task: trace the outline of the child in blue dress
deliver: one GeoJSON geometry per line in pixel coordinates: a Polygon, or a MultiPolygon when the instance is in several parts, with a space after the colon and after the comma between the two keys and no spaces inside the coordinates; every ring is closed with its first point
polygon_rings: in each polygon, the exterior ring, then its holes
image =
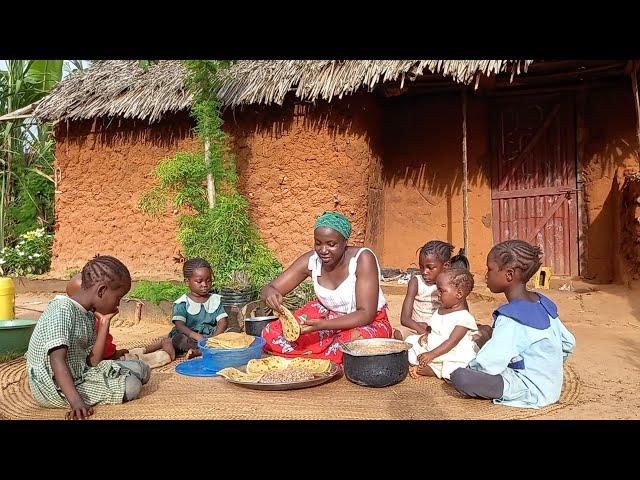
{"type": "Polygon", "coordinates": [[[495,245],[488,254],[486,284],[493,293],[504,293],[508,301],[494,312],[494,322],[491,337],[466,368],[460,368],[452,372],[451,380],[455,388],[462,394],[477,398],[492,399],[494,403],[527,408],[539,408],[558,402],[563,382],[563,361],[575,348],[575,338],[560,321],[556,305],[543,295],[527,290],[526,285],[541,265],[542,252],[540,247],[533,246],[521,240],[510,240],[495,245]]]}
{"type": "Polygon", "coordinates": [[[185,282],[191,291],[187,294],[183,295],[174,302],[172,321],[175,326],[169,334],[177,354],[187,354],[187,358],[193,358],[201,355],[197,342],[203,338],[217,335],[226,331],[228,323],[228,316],[221,303],[221,296],[209,293],[212,283],[211,266],[207,261],[201,258],[193,258],[185,262],[183,266],[183,273],[185,282]]]}

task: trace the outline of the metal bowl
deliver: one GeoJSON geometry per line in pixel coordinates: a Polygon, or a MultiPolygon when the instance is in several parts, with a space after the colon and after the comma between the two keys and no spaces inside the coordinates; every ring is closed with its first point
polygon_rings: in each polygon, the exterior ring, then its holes
{"type": "Polygon", "coordinates": [[[29,342],[37,321],[33,320],[0,320],[0,354],[5,355],[17,355],[22,354],[27,351],[29,342]]]}
{"type": "Polygon", "coordinates": [[[246,318],[244,325],[245,333],[249,335],[256,336],[260,337],[262,333],[263,328],[271,322],[275,320],[279,320],[277,316],[262,316],[258,317],[254,317],[246,318]]]}
{"type": "Polygon", "coordinates": [[[345,375],[348,380],[359,385],[371,387],[384,387],[393,385],[402,381],[407,377],[409,368],[408,355],[410,344],[400,340],[378,338],[374,339],[365,339],[352,341],[340,346],[343,353],[343,366],[345,375]]]}

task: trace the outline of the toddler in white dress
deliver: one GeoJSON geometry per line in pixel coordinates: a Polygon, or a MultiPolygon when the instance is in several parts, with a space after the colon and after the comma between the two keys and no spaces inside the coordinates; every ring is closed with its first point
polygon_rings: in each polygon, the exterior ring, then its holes
{"type": "Polygon", "coordinates": [[[441,272],[436,280],[441,305],[433,315],[430,322],[430,332],[422,335],[411,335],[404,340],[413,346],[409,351],[410,375],[414,378],[421,376],[435,376],[449,380],[451,372],[459,368],[464,368],[476,356],[478,349],[473,339],[473,335],[477,332],[477,325],[475,319],[467,309],[466,298],[472,290],[474,285],[473,277],[469,271],[463,268],[449,268],[441,272]]]}

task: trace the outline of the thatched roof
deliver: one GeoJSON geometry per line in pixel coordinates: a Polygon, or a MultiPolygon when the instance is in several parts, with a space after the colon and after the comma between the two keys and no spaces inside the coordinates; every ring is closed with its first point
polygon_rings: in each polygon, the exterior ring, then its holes
{"type": "Polygon", "coordinates": [[[119,61],[97,61],[84,72],[76,71],[55,86],[49,95],[42,100],[35,111],[35,115],[41,120],[79,120],[105,116],[140,119],[147,119],[150,123],[160,120],[164,114],[188,109],[191,105],[191,96],[184,86],[184,81],[187,71],[180,61],[163,61],[150,65],[147,71],[141,68],[137,60],[119,61]]]}
{"type": "Polygon", "coordinates": [[[424,73],[441,74],[459,83],[470,84],[478,74],[489,75],[503,72],[513,69],[513,73],[522,73],[533,60],[360,60],[337,61],[333,60],[279,60],[277,61],[241,61],[234,64],[229,71],[230,77],[223,85],[219,93],[219,97],[224,105],[233,107],[245,104],[282,104],[285,96],[291,89],[295,89],[295,95],[302,100],[314,101],[320,99],[329,101],[334,97],[342,98],[344,94],[350,94],[361,88],[373,89],[377,84],[392,80],[400,80],[402,89],[405,80],[411,81],[424,73]]]}
{"type": "MultiPolygon", "coordinates": [[[[515,75],[525,71],[532,60],[289,60],[242,60],[234,63],[224,76],[219,96],[224,107],[232,107],[250,104],[282,104],[287,93],[293,90],[299,99],[308,101],[327,100],[353,93],[362,88],[372,90],[376,85],[389,81],[411,81],[425,73],[439,74],[461,83],[469,84],[481,74],[486,75],[509,72],[515,75]]],[[[161,61],[153,65],[145,72],[135,60],[122,61],[98,61],[86,71],[73,74],[55,86],[51,93],[41,101],[35,112],[40,120],[76,120],[107,116],[142,119],[152,122],[159,120],[163,114],[188,109],[192,100],[183,83],[187,69],[178,61],[161,61]]]]}

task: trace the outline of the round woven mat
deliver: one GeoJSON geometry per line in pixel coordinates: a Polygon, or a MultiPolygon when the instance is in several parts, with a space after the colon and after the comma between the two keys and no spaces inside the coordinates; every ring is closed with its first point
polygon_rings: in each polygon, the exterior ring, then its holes
{"type": "MultiPolygon", "coordinates": [[[[565,364],[563,390],[559,402],[543,409],[524,409],[495,405],[492,402],[463,398],[449,384],[434,378],[408,379],[395,386],[379,389],[358,386],[341,377],[326,384],[307,389],[287,391],[257,391],[233,385],[218,377],[200,378],[181,376],[174,371],[177,361],[153,371],[150,382],[144,387],[140,399],[125,404],[96,406],[93,419],[407,419],[522,419],[546,414],[577,402],[580,388],[580,379],[570,364],[565,364]]],[[[40,408],[31,396],[26,375],[25,360],[21,358],[0,365],[0,417],[8,419],[63,419],[66,410],[40,408]]],[[[127,341],[118,342],[118,347],[131,348],[144,345],[166,333],[153,326],[139,324],[123,328],[120,336],[114,328],[115,339],[127,337],[127,341]]]]}

